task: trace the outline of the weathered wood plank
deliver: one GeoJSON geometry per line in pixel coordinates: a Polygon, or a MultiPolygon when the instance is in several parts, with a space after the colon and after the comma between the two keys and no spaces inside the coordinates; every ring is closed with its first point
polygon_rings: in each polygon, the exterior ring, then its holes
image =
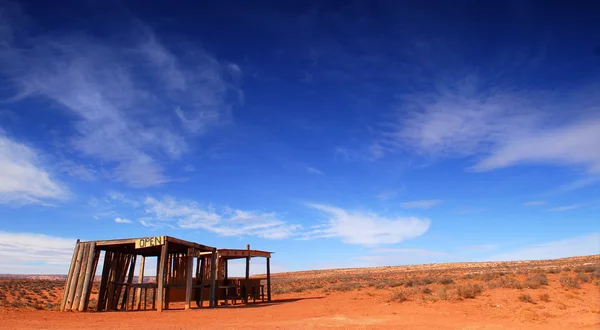
{"type": "Polygon", "coordinates": [[[130,262],[129,272],[127,280],[127,284],[128,284],[125,288],[125,290],[121,306],[122,311],[123,309],[127,310],[127,305],[128,307],[127,301],[129,297],[129,293],[130,285],[132,284],[134,275],[136,260],[137,256],[135,255],[131,255],[133,256],[130,256],[131,261],[130,262]]]}
{"type": "MultiPolygon", "coordinates": [[[[138,279],[138,283],[143,283],[144,276],[145,260],[145,256],[141,256],[140,263],[140,269],[138,279]]],[[[142,291],[141,287],[137,293],[137,302],[138,300],[137,309],[139,310],[141,306],[142,291]]]]}
{"type": "Polygon", "coordinates": [[[245,279],[244,290],[244,303],[247,304],[248,302],[248,293],[249,295],[248,289],[249,277],[250,261],[250,257],[246,257],[245,279]]]}
{"type": "Polygon", "coordinates": [[[95,242],[90,242],[92,243],[88,243],[88,260],[87,260],[85,273],[81,296],[78,309],[80,312],[84,310],[84,308],[87,304],[87,298],[89,298],[89,291],[91,287],[90,283],[93,282],[93,277],[92,270],[94,267],[94,262],[96,254],[95,247],[95,242]]]}
{"type": "Polygon", "coordinates": [[[113,253],[109,251],[105,251],[104,257],[103,270],[102,272],[100,286],[96,311],[100,311],[105,309],[106,303],[108,284],[109,277],[110,273],[110,266],[112,263],[112,257],[113,253]]]}
{"type": "Polygon", "coordinates": [[[60,307],[60,311],[64,311],[67,300],[69,290],[72,280],[73,273],[76,262],[78,252],[79,248],[79,244],[80,240],[78,238],[76,244],[77,245],[75,245],[70,266],[69,271],[65,285],[63,296],[60,307]]]}
{"type": "Polygon", "coordinates": [[[81,262],[84,251],[84,244],[80,242],[75,266],[74,269],[72,280],[69,290],[67,301],[65,306],[65,310],[71,310],[76,291],[77,287],[78,277],[79,279],[79,273],[81,269],[81,262]]]}
{"type": "Polygon", "coordinates": [[[168,241],[162,246],[161,251],[160,263],[158,275],[157,306],[157,311],[162,313],[163,307],[163,298],[165,279],[165,274],[168,261],[168,246],[169,242],[168,241]]]}
{"type": "Polygon", "coordinates": [[[77,282],[77,286],[71,309],[74,311],[78,310],[79,305],[81,300],[82,292],[85,280],[85,274],[87,269],[87,265],[89,258],[90,247],[90,243],[84,243],[84,250],[81,261],[79,274],[77,282]]]}
{"type": "Polygon", "coordinates": [[[186,262],[186,266],[187,268],[185,274],[185,282],[186,286],[185,291],[185,308],[186,310],[190,309],[190,304],[192,296],[192,290],[193,270],[194,250],[193,248],[188,251],[188,256],[185,257],[187,261],[186,262]]]}
{"type": "Polygon", "coordinates": [[[93,287],[93,283],[97,268],[97,267],[99,260],[100,254],[100,250],[94,248],[95,252],[94,253],[93,268],[92,268],[90,280],[88,288],[86,292],[86,296],[84,300],[84,304],[83,309],[85,312],[88,308],[90,295],[93,287]]]}
{"type": "Polygon", "coordinates": [[[218,250],[214,249],[213,250],[211,261],[211,278],[210,299],[210,307],[215,308],[213,307],[217,307],[218,301],[216,283],[216,269],[217,255],[217,251],[218,250]]]}
{"type": "Polygon", "coordinates": [[[270,264],[270,259],[272,258],[268,258],[266,259],[267,277],[267,301],[271,302],[271,283],[270,264]]]}

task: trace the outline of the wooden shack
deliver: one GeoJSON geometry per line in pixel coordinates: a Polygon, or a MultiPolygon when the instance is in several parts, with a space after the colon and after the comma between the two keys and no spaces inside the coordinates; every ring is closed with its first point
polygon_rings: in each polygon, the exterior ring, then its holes
{"type": "Polygon", "coordinates": [[[216,307],[217,274],[216,276],[217,249],[212,247],[167,236],[150,237],[82,242],[78,240],[75,247],[60,308],[61,311],[83,311],[88,310],[92,286],[99,260],[102,253],[104,258],[96,307],[95,311],[147,309],[148,305],[160,312],[169,305],[169,297],[172,291],[179,289],[184,290],[185,309],[191,309],[190,303],[193,296],[197,307],[203,307],[203,302],[208,299],[209,307],[216,307]],[[157,268],[155,281],[144,283],[144,271],[146,257],[157,257],[157,268]],[[140,270],[137,281],[134,282],[134,272],[139,256],[140,270]],[[194,274],[194,263],[196,263],[196,271],[194,274]],[[151,298],[148,302],[149,293],[151,293],[151,298]]]}
{"type": "Polygon", "coordinates": [[[230,300],[234,305],[237,301],[248,303],[250,297],[254,301],[271,301],[270,252],[250,249],[249,245],[244,249],[220,249],[167,236],[148,237],[80,242],[76,242],[60,308],[61,311],[87,311],[99,260],[103,259],[99,289],[94,310],[99,311],[134,310],[145,310],[150,309],[160,311],[168,309],[170,303],[184,302],[184,309],[190,309],[192,300],[198,308],[204,307],[204,301],[210,307],[217,307],[220,299],[226,306],[230,300]],[[228,261],[233,259],[245,259],[246,264],[245,278],[228,278],[228,261]],[[256,257],[266,258],[266,277],[249,277],[250,259],[256,257]],[[157,257],[156,274],[150,281],[144,274],[148,257],[157,257]],[[134,273],[139,260],[139,273],[136,279],[134,273]]]}

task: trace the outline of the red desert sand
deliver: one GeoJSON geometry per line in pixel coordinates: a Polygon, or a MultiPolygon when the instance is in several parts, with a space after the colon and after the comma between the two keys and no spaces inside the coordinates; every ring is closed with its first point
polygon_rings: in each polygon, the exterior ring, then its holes
{"type": "Polygon", "coordinates": [[[63,282],[28,278],[6,278],[0,281],[0,329],[77,329],[100,328],[139,329],[197,329],[208,328],[231,329],[262,329],[269,328],[292,329],[310,328],[461,329],[600,329],[600,255],[591,256],[542,261],[479,263],[459,263],[393,267],[312,271],[275,274],[273,278],[274,301],[270,303],[239,305],[233,307],[184,311],[180,305],[174,304],[173,309],[159,313],[155,311],[113,312],[59,312],[51,310],[60,299],[63,282]]]}

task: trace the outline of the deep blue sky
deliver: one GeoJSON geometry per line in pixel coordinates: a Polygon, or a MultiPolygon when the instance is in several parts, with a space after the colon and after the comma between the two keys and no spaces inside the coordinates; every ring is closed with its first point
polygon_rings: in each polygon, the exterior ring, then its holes
{"type": "Polygon", "coordinates": [[[376,1],[279,2],[209,1],[194,3],[131,1],[86,1],[52,2],[0,2],[0,242],[0,273],[65,272],[75,239],[102,239],[165,234],[220,247],[253,247],[277,252],[274,271],[473,260],[537,259],[600,253],[600,20],[600,8],[591,1],[561,2],[537,1],[490,2],[376,1]]]}

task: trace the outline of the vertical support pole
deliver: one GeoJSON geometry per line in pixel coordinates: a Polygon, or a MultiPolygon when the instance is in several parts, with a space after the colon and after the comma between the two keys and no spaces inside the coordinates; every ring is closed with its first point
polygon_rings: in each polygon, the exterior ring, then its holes
{"type": "Polygon", "coordinates": [[[158,276],[158,280],[157,287],[158,285],[157,296],[157,311],[162,313],[163,307],[163,299],[165,279],[165,274],[167,265],[169,260],[168,255],[168,241],[165,241],[164,245],[162,245],[161,250],[160,262],[158,276]]]}
{"type": "Polygon", "coordinates": [[[246,249],[247,251],[245,273],[245,281],[243,293],[244,295],[244,303],[247,304],[248,302],[248,298],[249,290],[248,286],[249,282],[249,278],[250,258],[250,245],[248,244],[246,249]]]}
{"type": "MultiPolygon", "coordinates": [[[[141,256],[140,265],[140,269],[138,279],[138,284],[142,284],[143,283],[144,275],[145,259],[145,256],[141,256]]],[[[138,300],[137,309],[139,310],[141,306],[142,288],[140,287],[138,292],[137,293],[137,302],[138,300]]]]}
{"type": "Polygon", "coordinates": [[[65,285],[62,301],[60,307],[60,311],[64,311],[67,300],[69,289],[72,281],[73,273],[75,266],[78,253],[80,239],[77,239],[75,247],[73,251],[73,253],[69,271],[65,285]]]}
{"type": "Polygon", "coordinates": [[[89,300],[92,289],[95,276],[99,259],[100,255],[100,250],[96,250],[95,247],[95,241],[94,243],[94,257],[93,264],[90,277],[90,281],[88,289],[86,293],[86,295],[83,301],[84,302],[83,309],[85,312],[88,308],[89,300]]]}
{"type": "Polygon", "coordinates": [[[190,309],[190,304],[192,296],[192,289],[193,269],[195,249],[193,248],[188,249],[188,253],[186,261],[186,266],[187,268],[185,274],[185,308],[186,310],[190,309]]]}
{"type": "Polygon", "coordinates": [[[90,242],[89,247],[88,258],[85,271],[83,287],[82,291],[78,311],[83,311],[85,306],[87,306],[87,301],[89,298],[89,292],[91,288],[91,283],[93,283],[93,276],[92,272],[94,265],[96,254],[95,248],[96,242],[90,242]]]}
{"type": "Polygon", "coordinates": [[[210,307],[215,308],[213,307],[217,307],[218,301],[216,283],[217,285],[216,272],[217,252],[215,247],[212,252],[211,267],[211,278],[210,299],[210,307]]]}
{"type": "Polygon", "coordinates": [[[75,266],[68,295],[67,301],[65,307],[66,310],[70,310],[72,306],[76,292],[77,284],[81,267],[81,261],[83,256],[84,248],[83,243],[78,243],[79,247],[75,266]]]}
{"type": "Polygon", "coordinates": [[[127,302],[129,298],[129,291],[133,280],[135,267],[137,256],[138,255],[133,255],[131,256],[130,257],[131,261],[129,267],[129,271],[123,297],[121,304],[121,310],[127,310],[128,303],[127,302]]]}
{"type": "Polygon", "coordinates": [[[84,248],[82,257],[81,261],[79,274],[77,282],[77,286],[71,309],[74,311],[78,310],[81,299],[85,278],[85,274],[87,269],[87,265],[89,258],[90,247],[89,243],[82,243],[84,248]]]}
{"type": "Polygon", "coordinates": [[[110,266],[112,263],[112,256],[113,258],[112,252],[105,250],[103,267],[100,285],[97,304],[96,311],[100,311],[104,309],[106,305],[107,291],[108,283],[110,272],[110,266]]]}
{"type": "Polygon", "coordinates": [[[229,260],[225,258],[222,255],[221,260],[224,264],[224,285],[228,285],[228,262],[229,260]]]}
{"type": "Polygon", "coordinates": [[[270,257],[267,257],[266,263],[267,271],[267,301],[270,302],[271,300],[271,283],[270,264],[270,257]]]}

